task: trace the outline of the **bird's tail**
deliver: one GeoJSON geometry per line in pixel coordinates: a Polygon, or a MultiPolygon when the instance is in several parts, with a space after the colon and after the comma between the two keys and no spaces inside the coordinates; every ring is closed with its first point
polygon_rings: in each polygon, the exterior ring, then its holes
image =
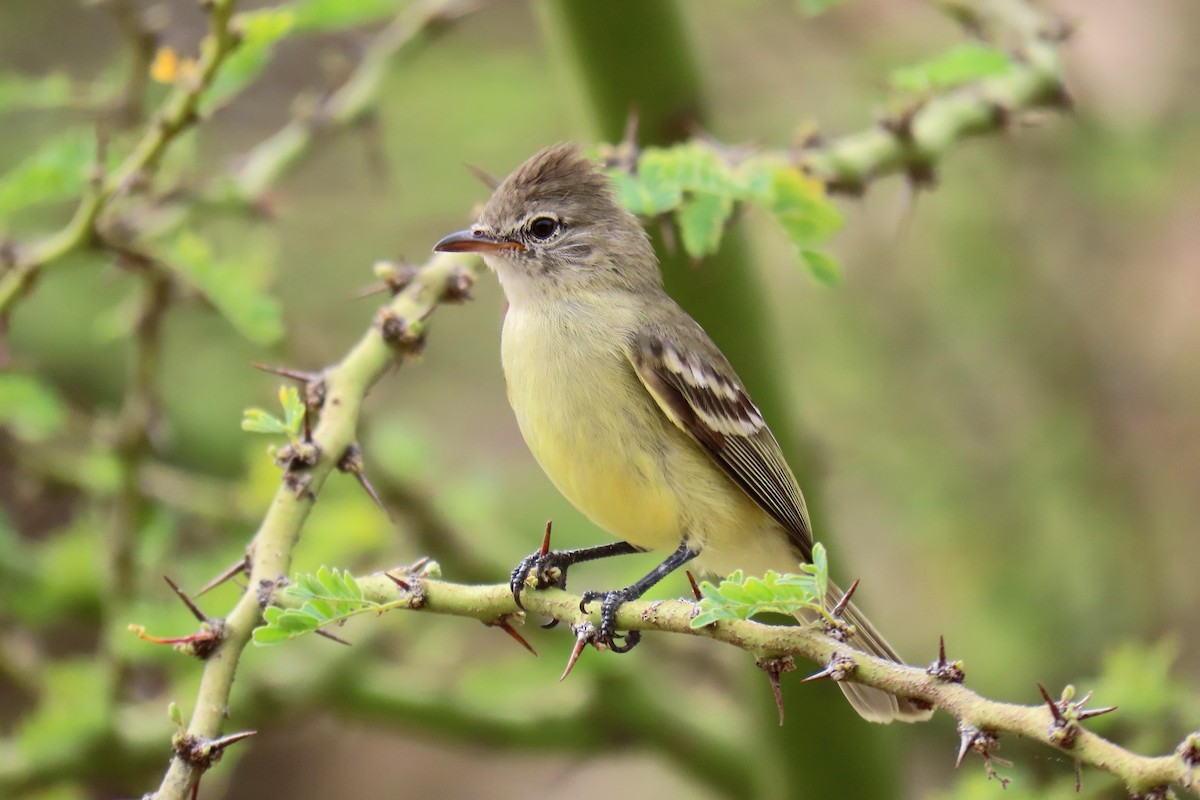
{"type": "MultiPolygon", "coordinates": [[[[920,707],[909,699],[897,697],[881,690],[851,681],[840,681],[839,686],[856,712],[869,722],[888,723],[897,720],[908,722],[915,722],[929,719],[933,710],[920,707]]],[[[849,603],[841,614],[842,620],[854,626],[856,632],[850,640],[851,645],[878,657],[898,663],[904,663],[895,651],[853,603],[849,603]]],[[[845,593],[839,588],[832,585],[828,601],[831,605],[837,603],[845,593]]]]}

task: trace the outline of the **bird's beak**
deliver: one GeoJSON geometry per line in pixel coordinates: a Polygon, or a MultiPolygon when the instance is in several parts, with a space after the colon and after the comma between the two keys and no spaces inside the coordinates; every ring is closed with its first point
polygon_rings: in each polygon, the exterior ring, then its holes
{"type": "Polygon", "coordinates": [[[476,229],[468,229],[447,235],[433,246],[433,250],[437,252],[470,252],[487,253],[505,250],[521,250],[525,249],[520,243],[497,238],[487,235],[484,231],[476,229]]]}

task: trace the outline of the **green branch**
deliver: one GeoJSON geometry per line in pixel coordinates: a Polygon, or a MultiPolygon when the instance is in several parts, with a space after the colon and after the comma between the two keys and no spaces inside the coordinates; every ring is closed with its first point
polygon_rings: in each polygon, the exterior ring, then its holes
{"type": "MultiPolygon", "coordinates": [[[[1174,785],[1200,798],[1200,732],[1190,735],[1172,756],[1141,756],[1083,728],[1080,722],[1093,715],[1067,695],[1050,710],[1047,704],[1026,706],[990,700],[963,686],[961,665],[940,659],[928,668],[901,665],[871,656],[810,627],[767,625],[752,621],[723,621],[697,629],[691,624],[699,609],[695,603],[678,600],[629,602],[620,607],[616,623],[620,630],[654,631],[705,637],[738,647],[762,660],[793,655],[825,666],[838,659],[851,680],[902,696],[921,700],[959,720],[963,751],[973,750],[988,758],[999,734],[1010,733],[1038,742],[1119,779],[1136,797],[1174,785]]],[[[429,613],[477,619],[486,623],[513,619],[520,614],[507,585],[473,586],[415,577],[408,591],[382,573],[357,579],[366,601],[429,613]]],[[[528,612],[552,618],[573,627],[599,623],[598,615],[579,611],[580,597],[555,588],[521,595],[528,612]]],[[[283,592],[278,600],[285,605],[298,606],[283,592]]]]}
{"type": "Polygon", "coordinates": [[[221,733],[237,666],[242,652],[261,616],[262,604],[289,571],[292,552],[320,488],[354,442],[361,403],[370,387],[401,357],[419,348],[429,315],[448,293],[460,297],[477,261],[459,256],[436,256],[378,315],[375,324],[342,361],[323,372],[324,400],[319,422],[313,429],[304,460],[297,457],[290,464],[251,545],[248,588],[222,625],[223,636],[218,647],[206,660],[193,716],[184,735],[176,736],[176,754],[154,798],[158,800],[185,800],[214,759],[197,756],[196,742],[210,742],[221,733]]]}
{"type": "Polygon", "coordinates": [[[0,275],[0,319],[8,313],[45,267],[90,243],[99,217],[114,199],[127,191],[144,174],[155,169],[167,147],[185,130],[197,121],[200,102],[226,59],[236,45],[237,38],[229,25],[236,0],[210,0],[208,11],[210,17],[209,32],[201,44],[201,51],[194,74],[180,83],[168,97],[131,153],[110,176],[96,180],[85,194],[70,221],[61,229],[44,240],[16,251],[15,256],[0,275]]]}
{"type": "Polygon", "coordinates": [[[316,138],[330,129],[349,126],[364,120],[371,111],[391,60],[408,46],[419,41],[432,28],[459,18],[474,7],[474,0],[419,0],[408,7],[371,41],[354,71],[340,87],[322,99],[316,108],[292,120],[278,131],[255,146],[247,155],[241,167],[232,178],[235,196],[243,201],[251,202],[258,198],[308,151],[316,138]]]}

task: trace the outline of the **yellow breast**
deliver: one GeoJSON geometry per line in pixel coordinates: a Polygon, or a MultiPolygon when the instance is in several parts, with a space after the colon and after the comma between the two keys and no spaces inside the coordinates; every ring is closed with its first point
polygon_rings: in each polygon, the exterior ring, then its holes
{"type": "Polygon", "coordinates": [[[518,311],[510,308],[503,327],[502,356],[510,402],[525,440],[538,463],[562,494],[593,522],[614,536],[646,549],[667,549],[677,547],[683,532],[679,498],[667,479],[672,466],[662,440],[670,425],[639,382],[622,350],[620,329],[590,330],[590,314],[571,315],[569,310],[518,311]]]}

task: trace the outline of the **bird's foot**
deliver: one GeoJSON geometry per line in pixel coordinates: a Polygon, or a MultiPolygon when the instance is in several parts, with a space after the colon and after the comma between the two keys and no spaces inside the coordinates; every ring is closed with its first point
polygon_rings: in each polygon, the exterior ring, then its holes
{"type": "Polygon", "coordinates": [[[550,551],[542,548],[526,557],[515,567],[510,576],[510,588],[517,606],[524,610],[520,595],[525,588],[542,589],[549,587],[566,588],[567,570],[573,562],[569,553],[550,551]]]}
{"type": "Polygon", "coordinates": [[[625,653],[632,649],[640,640],[640,631],[629,631],[620,636],[616,630],[616,614],[622,604],[639,598],[642,593],[635,585],[621,589],[606,591],[588,591],[583,594],[579,607],[582,612],[587,613],[587,605],[600,600],[600,623],[593,641],[617,653],[625,653]]]}

